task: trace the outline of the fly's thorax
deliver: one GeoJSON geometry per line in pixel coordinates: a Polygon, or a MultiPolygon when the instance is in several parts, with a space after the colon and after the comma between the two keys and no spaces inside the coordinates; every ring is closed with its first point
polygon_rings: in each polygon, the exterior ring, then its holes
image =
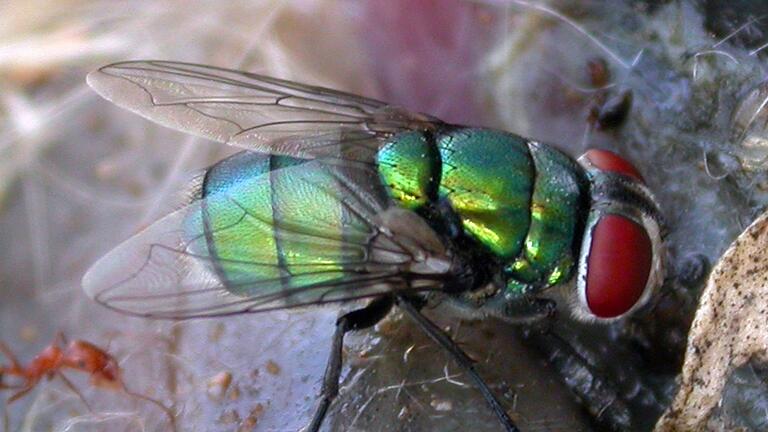
{"type": "Polygon", "coordinates": [[[506,132],[486,129],[453,127],[430,132],[409,132],[396,135],[379,150],[377,157],[379,174],[389,196],[398,206],[414,211],[423,216],[449,247],[458,251],[465,275],[470,275],[460,286],[466,289],[480,289],[494,274],[501,273],[508,282],[506,288],[517,295],[524,291],[562,283],[571,277],[579,246],[577,240],[585,218],[588,187],[582,168],[572,159],[555,149],[506,132]]]}
{"type": "Polygon", "coordinates": [[[521,249],[530,221],[530,197],[535,173],[532,159],[525,140],[515,135],[493,130],[474,128],[447,127],[437,131],[414,131],[396,135],[378,151],[377,162],[381,180],[390,198],[399,206],[422,213],[442,202],[447,202],[457,216],[462,230],[493,254],[500,256],[515,256],[521,249]]]}
{"type": "Polygon", "coordinates": [[[378,151],[377,158],[377,164],[381,180],[389,196],[401,207],[411,210],[419,209],[436,200],[440,178],[440,167],[441,161],[439,153],[432,136],[428,132],[415,131],[398,134],[378,151]]]}
{"type": "Polygon", "coordinates": [[[506,284],[505,295],[513,298],[549,287],[563,284],[571,279],[578,254],[580,234],[582,232],[588,206],[588,182],[581,167],[572,159],[554,148],[529,140],[528,145],[536,170],[536,174],[530,201],[531,220],[522,251],[514,258],[507,261],[502,272],[506,284]]]}
{"type": "Polygon", "coordinates": [[[610,321],[626,316],[644,305],[663,281],[663,249],[659,206],[637,170],[628,162],[611,152],[600,150],[590,150],[578,160],[585,169],[590,181],[590,206],[580,250],[575,288],[570,294],[571,310],[577,318],[588,321],[610,321]]]}

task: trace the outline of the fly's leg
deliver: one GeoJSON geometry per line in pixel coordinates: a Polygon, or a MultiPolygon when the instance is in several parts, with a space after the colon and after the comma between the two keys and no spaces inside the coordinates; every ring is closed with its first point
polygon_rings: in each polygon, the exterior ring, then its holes
{"type": "Polygon", "coordinates": [[[520,432],[508,415],[506,411],[483,379],[477,372],[474,367],[473,362],[463,351],[450,337],[450,336],[422,314],[410,299],[398,295],[397,300],[397,304],[407,315],[413,319],[416,323],[430,338],[447,351],[451,356],[469,375],[475,383],[482,394],[486,401],[492,409],[507,432],[520,432]]]}
{"type": "Polygon", "coordinates": [[[465,298],[460,297],[457,306],[461,308],[468,304],[473,305],[478,309],[482,308],[482,313],[496,317],[510,324],[527,324],[544,321],[555,316],[557,312],[557,304],[554,300],[537,297],[530,292],[537,288],[518,282],[517,288],[513,290],[508,290],[502,295],[495,295],[480,302],[474,299],[472,294],[467,294],[465,298]]]}
{"type": "Polygon", "coordinates": [[[551,331],[526,329],[522,333],[526,341],[544,354],[548,363],[561,377],[564,383],[577,398],[599,425],[609,430],[622,431],[634,429],[629,407],[611,381],[601,374],[567,342],[551,331]]]}
{"type": "Polygon", "coordinates": [[[340,317],[337,321],[330,354],[323,380],[319,404],[306,432],[318,432],[321,425],[331,403],[338,394],[342,360],[343,337],[347,332],[366,328],[373,326],[389,313],[393,304],[393,298],[388,296],[374,300],[364,308],[352,311],[340,317]]]}
{"type": "Polygon", "coordinates": [[[541,322],[553,317],[557,311],[557,306],[556,302],[552,300],[525,296],[521,296],[517,301],[512,301],[506,300],[498,309],[499,317],[506,322],[514,324],[527,324],[537,322],[541,322]]]}

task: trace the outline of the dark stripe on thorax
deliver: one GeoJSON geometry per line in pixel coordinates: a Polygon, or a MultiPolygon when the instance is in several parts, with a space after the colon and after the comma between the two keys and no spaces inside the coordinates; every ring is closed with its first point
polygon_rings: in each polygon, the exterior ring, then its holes
{"type": "Polygon", "coordinates": [[[526,139],[526,149],[531,162],[533,182],[532,181],[528,204],[529,215],[528,224],[523,244],[520,250],[514,260],[525,257],[527,246],[526,242],[531,234],[532,221],[533,217],[534,194],[537,189],[539,178],[540,169],[538,168],[536,157],[534,157],[533,150],[531,147],[531,141],[526,139]]]}
{"type": "Polygon", "coordinates": [[[428,145],[430,146],[431,152],[434,156],[432,170],[434,176],[431,180],[428,186],[427,196],[429,197],[429,202],[436,203],[439,198],[439,190],[442,179],[442,155],[439,148],[435,131],[428,130],[423,132],[423,133],[428,145]]]}

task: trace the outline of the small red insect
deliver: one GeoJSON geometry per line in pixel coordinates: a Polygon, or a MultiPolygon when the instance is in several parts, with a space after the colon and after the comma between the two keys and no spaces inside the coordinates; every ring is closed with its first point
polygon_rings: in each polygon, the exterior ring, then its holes
{"type": "Polygon", "coordinates": [[[9,348],[4,343],[0,342],[0,351],[10,362],[9,366],[0,365],[0,391],[8,389],[17,391],[6,401],[9,404],[19,399],[28,393],[44,378],[52,379],[57,376],[77,395],[87,408],[91,410],[90,406],[77,388],[63,373],[63,369],[72,369],[90,374],[90,382],[93,386],[121,391],[129,396],[149,402],[160,408],[168,417],[172,427],[175,431],[175,416],[171,410],[159,401],[144,395],[132,392],[128,389],[121,376],[121,371],[117,361],[108,352],[89,342],[81,340],[74,340],[67,344],[64,335],[60,332],[51,344],[40,352],[27,366],[23,366],[9,348]],[[20,381],[16,384],[6,383],[6,377],[15,377],[20,381]]]}

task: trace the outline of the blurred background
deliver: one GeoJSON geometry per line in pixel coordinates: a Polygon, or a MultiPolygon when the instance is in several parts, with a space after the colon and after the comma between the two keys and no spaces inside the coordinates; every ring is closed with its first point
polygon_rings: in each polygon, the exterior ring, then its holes
{"type": "MultiPolygon", "coordinates": [[[[85,74],[99,66],[126,59],[168,59],[241,69],[362,94],[458,123],[500,128],[548,142],[575,156],[592,147],[613,149],[635,163],[660,200],[668,225],[669,277],[660,300],[631,321],[600,328],[580,327],[566,319],[556,326],[561,338],[598,373],[576,376],[576,369],[552,365],[560,347],[553,340],[524,338],[517,329],[498,323],[462,323],[448,316],[434,315],[472,356],[524,431],[611,430],[601,413],[587,413],[557,374],[558,367],[577,384],[601,379],[616,383],[616,394],[630,410],[634,430],[649,430],[672,396],[697,295],[709,265],[766,204],[768,149],[765,80],[768,6],[763,2],[712,0],[533,1],[503,0],[237,0],[233,1],[115,0],[6,0],[0,3],[0,337],[25,363],[52,341],[57,331],[98,344],[119,359],[129,389],[162,401],[178,413],[179,431],[296,431],[312,416],[337,311],[281,312],[183,323],[155,322],[123,316],[97,306],[83,294],[79,283],[87,267],[114,246],[172,209],[174,198],[193,174],[234,150],[162,128],[104,102],[85,85],[85,74]]],[[[455,365],[397,313],[373,330],[347,338],[341,395],[330,412],[325,430],[396,431],[498,430],[497,420],[455,365]]],[[[9,431],[168,431],[168,420],[156,406],[121,393],[90,387],[86,375],[68,374],[94,409],[90,410],[60,381],[47,382],[7,408],[9,431]]],[[[764,367],[752,363],[736,372],[712,429],[729,426],[761,431],[768,427],[764,367]]]]}

